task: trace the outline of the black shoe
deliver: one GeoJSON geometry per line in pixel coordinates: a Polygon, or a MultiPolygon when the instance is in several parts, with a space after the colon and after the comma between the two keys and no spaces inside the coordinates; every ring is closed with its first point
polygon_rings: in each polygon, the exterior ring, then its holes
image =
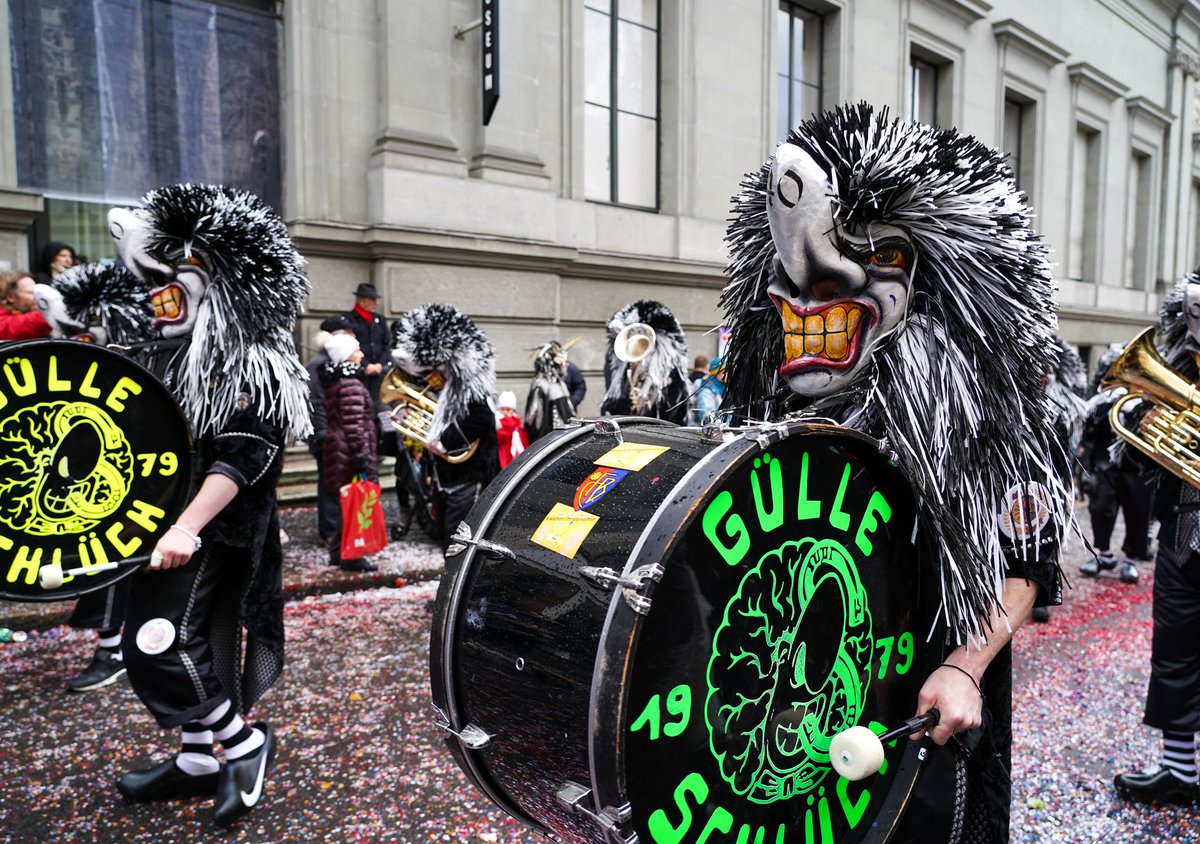
{"type": "Polygon", "coordinates": [[[1118,577],[1122,583],[1136,584],[1139,579],[1139,572],[1136,564],[1132,560],[1126,559],[1121,563],[1118,577]]]}
{"type": "Polygon", "coordinates": [[[273,764],[276,746],[273,729],[264,721],[252,726],[264,734],[264,743],[259,749],[250,755],[226,762],[222,767],[214,801],[214,818],[217,826],[229,825],[253,809],[261,797],[267,772],[273,764]]]}
{"type": "Polygon", "coordinates": [[[341,560],[341,566],[342,570],[350,572],[374,572],[378,570],[378,566],[371,563],[364,559],[356,559],[352,560],[341,560]]]}
{"type": "Polygon", "coordinates": [[[182,797],[214,795],[217,790],[219,773],[215,772],[210,774],[190,775],[181,770],[176,763],[177,758],[173,757],[151,768],[127,772],[117,779],[116,787],[128,802],[142,802],[182,797]]]}
{"type": "Polygon", "coordinates": [[[1049,608],[1044,606],[1033,608],[1031,612],[1031,618],[1034,622],[1045,623],[1049,621],[1050,617],[1049,608]]]}
{"type": "Polygon", "coordinates": [[[111,652],[104,649],[97,649],[90,664],[83,672],[67,681],[67,686],[70,691],[81,692],[100,688],[114,683],[126,674],[126,668],[122,660],[118,658],[111,652]]]}
{"type": "Polygon", "coordinates": [[[1200,785],[1187,783],[1177,777],[1167,768],[1160,768],[1155,771],[1138,773],[1118,774],[1114,779],[1114,785],[1120,797],[1140,803],[1157,803],[1194,804],[1200,797],[1200,785]]]}

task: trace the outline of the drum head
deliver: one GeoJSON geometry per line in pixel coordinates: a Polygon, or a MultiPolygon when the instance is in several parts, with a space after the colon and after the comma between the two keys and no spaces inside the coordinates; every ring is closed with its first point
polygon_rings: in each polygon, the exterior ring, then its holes
{"type": "Polygon", "coordinates": [[[837,733],[859,724],[880,733],[914,714],[919,689],[941,650],[925,641],[935,614],[936,594],[930,573],[921,571],[914,545],[916,510],[908,482],[863,435],[829,429],[795,434],[764,448],[745,452],[718,473],[696,476],[692,493],[674,496],[692,508],[691,523],[663,549],[648,541],[638,559],[643,562],[666,555],[665,573],[653,591],[649,614],[621,629],[633,614],[615,605],[606,638],[610,648],[640,627],[622,685],[625,690],[616,734],[599,730],[593,738],[593,775],[606,806],[629,802],[633,829],[644,842],[697,840],[857,842],[877,835],[909,792],[914,774],[901,761],[909,741],[893,742],[879,772],[856,784],[842,779],[830,768],[829,743],[837,733]],[[601,786],[609,746],[617,752],[611,766],[623,774],[615,793],[601,786]]]}
{"type": "Polygon", "coordinates": [[[61,586],[44,589],[39,578],[41,567],[56,563],[65,571],[128,559],[144,559],[187,502],[191,480],[191,455],[187,425],[173,397],[152,374],[128,358],[95,345],[74,341],[36,341],[5,346],[0,368],[0,576],[0,597],[25,601],[61,600],[99,589],[134,571],[134,565],[66,577],[61,586]]]}

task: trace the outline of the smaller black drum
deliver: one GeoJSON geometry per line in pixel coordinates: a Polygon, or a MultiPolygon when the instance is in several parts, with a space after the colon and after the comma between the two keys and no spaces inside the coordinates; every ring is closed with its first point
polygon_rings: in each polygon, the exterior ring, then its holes
{"type": "Polygon", "coordinates": [[[452,543],[433,619],[431,666],[434,701],[456,759],[476,785],[511,815],[559,839],[574,842],[856,842],[886,840],[913,788],[920,744],[893,742],[877,775],[853,784],[837,776],[830,765],[829,742],[838,732],[860,723],[879,731],[912,715],[925,677],[938,662],[938,646],[925,644],[937,607],[937,586],[919,563],[915,542],[917,511],[907,480],[866,435],[834,426],[799,423],[732,430],[714,438],[653,420],[627,419],[583,424],[539,440],[488,488],[452,543]]]}
{"type": "Polygon", "coordinates": [[[191,483],[191,452],[187,425],[173,397],[150,372],[123,355],[79,341],[33,341],[5,346],[0,361],[0,597],[23,601],[62,600],[100,589],[131,573],[139,562],[147,562],[151,550],[187,502],[191,483]],[[41,575],[54,566],[65,575],[60,586],[41,575]]]}

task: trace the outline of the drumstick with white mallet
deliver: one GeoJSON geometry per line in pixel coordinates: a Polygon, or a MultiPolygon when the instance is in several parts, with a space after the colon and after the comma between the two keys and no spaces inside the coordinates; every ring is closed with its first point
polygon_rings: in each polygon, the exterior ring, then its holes
{"type": "MultiPolygon", "coordinates": [[[[72,577],[114,570],[132,564],[140,564],[146,561],[144,557],[136,557],[124,560],[71,569],[64,571],[59,564],[53,563],[42,566],[39,572],[39,585],[46,590],[52,590],[60,588],[63,584],[66,577],[72,577]]],[[[150,564],[155,568],[155,558],[158,552],[152,552],[150,556],[150,564]]],[[[157,557],[161,562],[161,556],[157,557]]]]}
{"type": "Polygon", "coordinates": [[[935,707],[922,714],[909,719],[896,727],[878,736],[865,726],[855,726],[836,734],[830,742],[829,751],[832,766],[839,775],[850,781],[859,781],[877,772],[884,761],[884,745],[889,742],[936,726],[940,719],[940,713],[935,707]]]}

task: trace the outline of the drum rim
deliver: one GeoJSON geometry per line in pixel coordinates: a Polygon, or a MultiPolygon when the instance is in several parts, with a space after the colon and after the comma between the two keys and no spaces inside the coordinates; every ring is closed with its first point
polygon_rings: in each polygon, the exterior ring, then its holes
{"type": "MultiPolygon", "coordinates": [[[[90,352],[98,352],[144,373],[167,400],[167,413],[174,415],[187,440],[187,449],[180,457],[179,471],[186,480],[175,502],[176,509],[168,512],[172,521],[181,513],[191,499],[194,485],[193,470],[193,457],[194,437],[181,407],[164,383],[148,368],[136,359],[108,346],[60,338],[38,338],[3,344],[5,356],[33,347],[53,346],[68,351],[84,347],[90,352]]],[[[41,603],[70,600],[105,589],[131,576],[150,560],[150,552],[129,557],[130,564],[120,568],[110,577],[87,587],[64,593],[61,588],[39,594],[19,595],[10,594],[0,587],[0,599],[23,603],[41,603]]]]}
{"type": "MultiPolygon", "coordinates": [[[[500,808],[519,821],[535,829],[553,834],[544,825],[524,811],[492,777],[480,752],[466,747],[456,734],[466,726],[456,698],[454,674],[454,636],[451,627],[458,619],[468,577],[473,570],[477,547],[469,545],[456,555],[456,567],[452,574],[448,566],[444,572],[431,625],[430,648],[430,674],[432,706],[444,722],[437,725],[444,732],[453,731],[444,737],[459,766],[476,787],[500,808]]],[[[596,432],[598,422],[630,423],[635,421],[658,427],[678,428],[672,422],[648,417],[620,416],[591,419],[575,419],[565,427],[557,429],[561,436],[540,438],[521,459],[511,464],[492,483],[504,479],[503,486],[489,503],[475,526],[475,536],[482,536],[492,525],[502,507],[508,502],[510,490],[540,467],[563,446],[596,432]]],[[[473,510],[463,522],[470,521],[473,510]]]]}
{"type": "MultiPolygon", "coordinates": [[[[592,792],[596,805],[608,809],[610,814],[630,818],[630,806],[620,735],[620,724],[629,705],[624,675],[629,661],[629,650],[639,639],[645,617],[628,608],[620,609],[623,599],[618,589],[611,602],[600,637],[590,704],[591,713],[615,712],[613,719],[592,717],[589,732],[589,757],[592,792]],[[612,721],[606,734],[600,727],[607,721],[612,721]],[[629,613],[621,619],[620,612],[629,613]]],[[[696,469],[707,464],[733,442],[751,446],[738,453],[721,468],[720,475],[724,475],[752,455],[793,436],[804,434],[831,434],[837,437],[853,439],[870,446],[903,477],[903,471],[895,463],[885,442],[851,427],[808,420],[793,420],[730,430],[741,433],[734,440],[727,440],[711,451],[684,475],[663,501],[660,509],[672,502],[691,480],[696,469]]],[[[915,774],[906,788],[886,796],[879,810],[899,813],[910,799],[916,783],[915,774]]],[[[644,530],[626,564],[623,575],[628,575],[644,562],[639,560],[648,530],[644,530]]],[[[668,559],[684,532],[681,527],[663,545],[661,559],[668,559]]],[[[875,836],[876,830],[867,833],[859,844],[887,841],[891,831],[875,836]]],[[[910,764],[919,764],[914,747],[908,747],[902,758],[910,764]]],[[[919,503],[909,484],[916,527],[920,522],[919,503]]],[[[635,834],[632,824],[627,819],[621,827],[625,835],[635,834]]],[[[657,509],[646,528],[660,517],[657,509]]],[[[654,595],[652,586],[647,596],[654,595]]]]}

